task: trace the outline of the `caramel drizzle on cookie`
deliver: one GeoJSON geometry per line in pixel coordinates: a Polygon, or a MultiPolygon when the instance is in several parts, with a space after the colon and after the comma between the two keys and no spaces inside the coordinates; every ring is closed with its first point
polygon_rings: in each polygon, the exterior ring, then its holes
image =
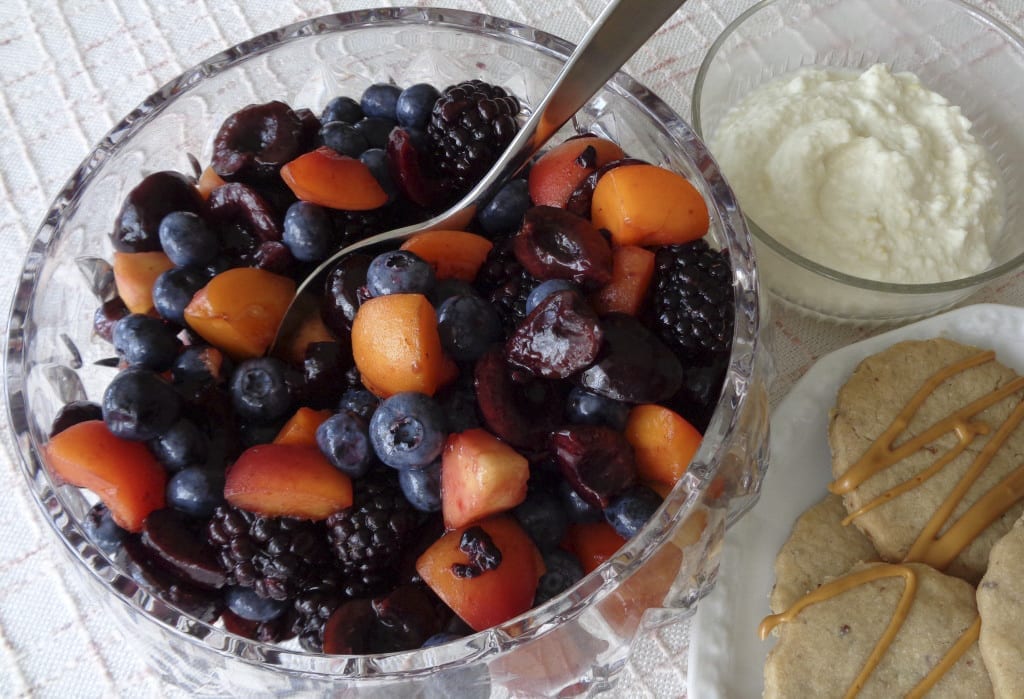
{"type": "MultiPolygon", "coordinates": [[[[824,584],[796,602],[784,612],[766,617],[759,626],[759,637],[764,641],[776,626],[793,620],[798,614],[811,605],[828,600],[857,587],[884,578],[903,577],[904,588],[896,609],[885,631],[872,650],[861,670],[845,694],[846,699],[851,699],[858,695],[902,628],[916,597],[918,581],[916,572],[907,565],[884,563],[860,570],[824,584]]],[[[980,616],[969,626],[939,661],[907,695],[908,699],[916,699],[925,695],[956,663],[978,638],[980,633],[980,616]]]]}
{"type": "MultiPolygon", "coordinates": [[[[850,492],[874,475],[910,456],[949,432],[956,432],[958,443],[928,468],[901,484],[885,492],[846,517],[842,523],[846,526],[857,517],[924,483],[964,451],[977,437],[990,433],[990,426],[972,419],[979,413],[1024,388],[1024,377],[1020,377],[970,403],[930,426],[924,432],[894,448],[893,443],[906,429],[927,398],[944,382],[957,374],[995,359],[995,352],[983,351],[942,368],[926,381],[863,456],[829,487],[830,492],[842,495],[850,492]]],[[[949,520],[958,505],[1009,436],[1024,419],[1024,402],[1020,402],[975,458],[965,474],[925,525],[905,557],[905,562],[921,562],[943,571],[969,543],[1024,496],[1024,465],[1018,467],[981,498],[940,537],[935,536],[949,520]]]]}

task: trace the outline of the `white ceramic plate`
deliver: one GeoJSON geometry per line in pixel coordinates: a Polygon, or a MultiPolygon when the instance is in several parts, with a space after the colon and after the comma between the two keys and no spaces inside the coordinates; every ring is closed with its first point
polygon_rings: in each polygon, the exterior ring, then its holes
{"type": "Polygon", "coordinates": [[[770,465],[758,504],[730,531],[725,538],[717,586],[699,605],[693,621],[688,664],[688,696],[694,699],[722,698],[748,699],[762,696],[764,660],[774,641],[760,641],[757,636],[758,623],[769,613],[768,598],[774,579],[773,566],[776,553],[789,535],[795,518],[825,495],[831,477],[826,425],[837,391],[861,360],[901,340],[941,337],[996,350],[998,360],[1024,375],[1024,309],[998,305],[973,305],[933,317],[842,348],[820,359],[793,387],[772,416],[770,465]]]}

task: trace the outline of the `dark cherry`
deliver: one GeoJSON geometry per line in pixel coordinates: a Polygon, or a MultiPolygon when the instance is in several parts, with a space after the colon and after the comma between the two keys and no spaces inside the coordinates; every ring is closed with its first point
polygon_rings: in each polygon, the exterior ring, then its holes
{"type": "Polygon", "coordinates": [[[345,257],[332,269],[327,278],[321,308],[321,318],[330,330],[340,337],[347,337],[357,310],[362,300],[358,291],[365,286],[367,270],[373,258],[371,256],[357,253],[345,257]]]}
{"type": "Polygon", "coordinates": [[[578,292],[569,290],[557,292],[548,296],[526,317],[506,343],[506,355],[509,363],[534,375],[550,379],[565,378],[589,365],[596,359],[603,340],[603,332],[596,312],[578,292]]]}
{"type": "Polygon", "coordinates": [[[141,539],[142,544],[167,568],[171,570],[184,580],[197,586],[217,589],[226,583],[226,576],[218,561],[217,553],[202,533],[202,526],[198,521],[175,509],[167,508],[151,512],[145,519],[141,539]]]}
{"type": "Polygon", "coordinates": [[[291,627],[294,622],[291,614],[286,612],[268,621],[262,622],[245,619],[237,615],[229,609],[225,609],[222,613],[221,617],[225,630],[236,635],[266,643],[279,643],[293,638],[295,634],[291,627]]]}
{"type": "Polygon", "coordinates": [[[173,572],[162,565],[149,548],[143,545],[138,536],[129,536],[124,543],[124,549],[127,555],[128,572],[135,581],[160,598],[206,623],[213,623],[220,615],[224,607],[223,597],[220,591],[201,588],[189,583],[173,572]]]}
{"type": "Polygon", "coordinates": [[[576,425],[553,432],[549,438],[552,451],[566,480],[581,498],[589,504],[603,508],[608,505],[612,497],[626,488],[635,481],[636,473],[634,454],[631,446],[622,433],[606,426],[586,425],[576,425]]]}
{"type": "Polygon", "coordinates": [[[373,628],[378,620],[370,599],[353,599],[342,604],[331,615],[325,624],[323,634],[323,652],[329,654],[363,654],[373,652],[373,628]]]}
{"type": "Polygon", "coordinates": [[[319,145],[318,140],[320,130],[322,126],[319,116],[307,108],[300,108],[293,111],[298,118],[302,126],[302,140],[301,149],[303,152],[313,150],[319,145]]]}
{"type": "Polygon", "coordinates": [[[171,171],[160,171],[147,176],[142,182],[129,192],[115,221],[111,238],[115,249],[122,252],[144,252],[161,250],[158,231],[160,223],[166,214],[175,211],[201,212],[203,201],[193,183],[184,175],[171,171]]]}
{"type": "Polygon", "coordinates": [[[437,611],[433,596],[422,585],[406,584],[398,587],[388,595],[375,600],[371,603],[378,620],[378,626],[375,635],[376,652],[388,652],[417,649],[430,637],[441,631],[443,620],[437,611]]]}
{"type": "Polygon", "coordinates": [[[207,202],[208,216],[211,222],[221,228],[236,226],[260,241],[280,241],[282,237],[282,226],[274,210],[262,195],[254,188],[242,183],[228,183],[213,190],[207,202]]]}
{"type": "Polygon", "coordinates": [[[532,453],[544,448],[546,435],[561,424],[564,400],[567,392],[563,383],[524,376],[522,381],[514,381],[502,347],[497,344],[477,361],[474,368],[475,385],[481,416],[490,430],[513,446],[532,453]]]}
{"type": "Polygon", "coordinates": [[[442,209],[453,199],[454,193],[446,181],[429,176],[422,159],[422,154],[415,146],[413,137],[406,129],[396,128],[390,132],[386,149],[391,176],[402,194],[415,204],[433,211],[442,209]]]}
{"type": "Polygon", "coordinates": [[[577,187],[572,193],[566,203],[566,210],[576,215],[587,219],[591,219],[591,213],[593,193],[599,179],[610,170],[626,165],[647,164],[642,160],[628,157],[606,163],[588,175],[577,187]]]}
{"type": "Polygon", "coordinates": [[[632,316],[613,312],[601,319],[604,335],[604,342],[597,361],[574,378],[577,383],[588,390],[612,399],[632,403],[651,403],[664,401],[676,393],[683,382],[683,368],[678,358],[654,333],[632,316]]]}
{"type": "Polygon", "coordinates": [[[352,365],[351,347],[347,334],[342,342],[316,342],[308,344],[305,353],[304,363],[303,404],[316,409],[334,408],[338,403],[345,388],[345,374],[352,365]]]}
{"type": "Polygon", "coordinates": [[[537,206],[526,210],[522,226],[514,241],[514,251],[516,258],[530,274],[539,279],[567,279],[587,289],[593,289],[603,286],[612,278],[612,255],[609,243],[587,220],[560,208],[545,206],[537,206]]]}
{"type": "Polygon", "coordinates": [[[94,402],[86,400],[77,400],[64,405],[58,412],[51,425],[50,436],[52,437],[72,426],[82,422],[94,420],[102,420],[102,409],[100,405],[94,402]]]}
{"type": "Polygon", "coordinates": [[[266,181],[276,176],[282,166],[302,153],[306,137],[302,119],[284,102],[272,101],[264,104],[250,105],[229,116],[222,124],[214,139],[214,149],[211,163],[214,170],[220,177],[230,181],[266,181]]]}
{"type": "Polygon", "coordinates": [[[118,320],[131,314],[120,297],[114,297],[98,307],[94,315],[93,324],[93,328],[98,336],[109,343],[113,343],[113,329],[118,320]]]}
{"type": "Polygon", "coordinates": [[[283,276],[292,276],[298,268],[298,263],[286,245],[278,241],[263,241],[257,247],[252,256],[252,266],[283,276]]]}

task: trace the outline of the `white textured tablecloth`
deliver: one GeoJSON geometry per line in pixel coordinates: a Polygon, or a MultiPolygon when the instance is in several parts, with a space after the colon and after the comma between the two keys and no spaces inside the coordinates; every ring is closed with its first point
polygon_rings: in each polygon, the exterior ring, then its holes
{"type": "MultiPolygon", "coordinates": [[[[0,304],[5,316],[28,243],[53,197],[90,149],[122,117],[158,87],[184,69],[233,44],[284,24],[328,13],[379,5],[439,5],[489,13],[529,24],[572,41],[579,40],[606,0],[442,0],[436,3],[299,0],[0,0],[0,304]]],[[[23,484],[9,435],[4,429],[0,457],[0,696],[178,696],[131,651],[131,645],[85,595],[23,484]]],[[[753,0],[690,0],[635,57],[626,69],[689,119],[689,98],[698,65],[714,37],[753,0]]],[[[773,392],[776,400],[812,361],[830,350],[873,333],[871,328],[821,324],[776,307],[772,311],[777,377],[773,392]]],[[[643,643],[627,666],[616,695],[680,697],[685,691],[685,632],[678,625],[643,643]]],[[[975,4],[1020,30],[1024,27],[1024,0],[975,0],[975,4]]],[[[978,294],[972,301],[1024,302],[1024,280],[1019,276],[978,294]]]]}

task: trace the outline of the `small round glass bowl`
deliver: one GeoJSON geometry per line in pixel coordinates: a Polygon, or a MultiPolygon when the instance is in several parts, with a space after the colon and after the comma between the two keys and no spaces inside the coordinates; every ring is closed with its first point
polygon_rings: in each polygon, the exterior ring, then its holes
{"type": "Polygon", "coordinates": [[[763,84],[805,66],[863,70],[881,61],[894,70],[916,73],[924,85],[959,106],[973,125],[973,133],[991,156],[1005,193],[1004,224],[999,238],[990,241],[993,261],[989,269],[969,277],[938,283],[885,283],[844,274],[796,253],[748,217],[764,286],[778,297],[806,311],[831,318],[861,321],[893,321],[926,315],[951,306],[993,280],[1019,268],[1024,259],[1024,194],[1024,141],[1020,128],[1020,116],[1024,111],[1024,44],[1014,32],[988,15],[958,0],[762,0],[733,21],[714,42],[698,71],[692,101],[692,121],[697,134],[710,144],[724,115],[746,95],[763,84]]]}
{"type": "Polygon", "coordinates": [[[8,409],[28,486],[79,573],[90,583],[98,601],[123,625],[129,646],[144,653],[166,680],[201,695],[359,692],[359,696],[572,696],[605,687],[623,666],[633,642],[648,630],[687,616],[717,571],[717,551],[724,529],[756,499],[767,458],[766,356],[758,339],[757,279],[749,235],[732,195],[702,143],[677,115],[642,86],[621,73],[579,113],[575,128],[609,135],[635,156],[679,170],[692,180],[710,204],[712,244],[728,250],[734,270],[736,328],[725,387],[693,465],[646,527],[611,559],[562,595],[497,627],[430,649],[382,655],[332,656],[305,653],[292,643],[276,645],[248,640],[190,616],[129,575],[121,554],[106,555],[81,525],[94,497],[51,478],[42,447],[57,409],[74,399],[98,400],[116,370],[103,362],[113,351],[91,331],[97,292],[110,287],[111,224],[127,192],[149,173],[169,169],[191,173],[190,153],[208,163],[213,135],[224,118],[244,105],[277,99],[318,111],[335,94],[359,95],[370,83],[391,80],[407,85],[424,80],[440,86],[475,77],[505,86],[529,105],[540,100],[572,49],[570,44],[532,28],[476,13],[415,8],[393,8],[325,16],[264,34],[217,55],[164,86],[114,128],[88,156],[57,197],[31,245],[10,317],[5,373],[8,409]]]}

